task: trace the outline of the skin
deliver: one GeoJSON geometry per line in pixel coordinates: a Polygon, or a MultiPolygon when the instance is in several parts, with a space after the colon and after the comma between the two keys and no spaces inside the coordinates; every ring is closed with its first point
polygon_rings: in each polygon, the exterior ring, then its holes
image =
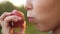
{"type": "MultiPolygon", "coordinates": [[[[27,10],[27,15],[28,17],[33,17],[31,23],[33,23],[39,31],[46,32],[46,31],[52,31],[52,34],[60,34],[60,0],[27,0],[26,5],[25,5],[25,8],[27,10]]],[[[4,33],[7,28],[7,32],[6,33],[8,33],[10,29],[10,27],[7,27],[9,25],[7,24],[9,22],[5,21],[5,19],[2,19],[7,17],[4,17],[4,16],[7,16],[7,15],[3,15],[3,18],[2,17],[0,17],[1,26],[2,26],[2,33],[4,33]],[[7,24],[7,25],[3,25],[3,24],[7,24]],[[5,23],[2,23],[2,22],[5,22],[5,23]]],[[[14,17],[11,17],[10,19],[14,17]]],[[[15,17],[16,18],[18,19],[17,17],[15,17]]],[[[23,30],[22,32],[24,32],[23,30]]],[[[7,14],[7,13],[6,13],[7,14]]],[[[9,15],[9,14],[8,14],[9,15]]],[[[13,20],[14,21],[14,20],[13,20]]]]}
{"type": "Polygon", "coordinates": [[[2,34],[25,34],[25,29],[26,29],[26,22],[24,22],[24,24],[23,24],[23,28],[22,27],[20,28],[21,30],[19,32],[13,32],[13,29],[10,27],[11,25],[9,25],[9,24],[11,21],[17,22],[18,20],[21,20],[21,19],[19,19],[20,17],[17,16],[9,16],[9,15],[13,14],[11,12],[5,12],[0,16],[0,24],[2,28],[2,34]],[[8,16],[8,17],[7,17],[8,16]]]}
{"type": "Polygon", "coordinates": [[[45,32],[50,31],[52,31],[53,34],[60,34],[60,0],[27,0],[25,7],[25,8],[27,11],[27,17],[33,17],[31,21],[31,23],[33,23],[39,31],[45,32]]]}

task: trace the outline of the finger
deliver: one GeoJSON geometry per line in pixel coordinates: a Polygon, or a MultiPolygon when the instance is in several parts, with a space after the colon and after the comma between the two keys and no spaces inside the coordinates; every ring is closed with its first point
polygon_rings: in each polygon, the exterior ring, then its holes
{"type": "Polygon", "coordinates": [[[9,24],[7,22],[3,21],[4,22],[0,22],[2,23],[0,24],[2,28],[7,28],[9,24]]]}
{"type": "Polygon", "coordinates": [[[22,23],[21,30],[27,29],[26,28],[26,22],[25,20],[23,25],[22,23]]]}
{"type": "Polygon", "coordinates": [[[2,28],[2,33],[5,34],[10,34],[11,33],[11,29],[12,29],[10,26],[9,27],[7,22],[4,22],[1,24],[2,28]]]}
{"type": "MultiPolygon", "coordinates": [[[[17,22],[19,20],[20,22],[21,18],[22,17],[14,16],[9,16],[7,17],[3,20],[9,23],[9,21],[12,21],[10,20],[15,21],[17,22]]],[[[25,33],[26,25],[26,20],[22,26],[24,27],[21,27],[20,33],[25,33]]]]}
{"type": "Polygon", "coordinates": [[[5,12],[1,15],[0,19],[1,17],[1,20],[4,20],[5,17],[11,15],[11,13],[9,12],[5,12]]]}
{"type": "Polygon", "coordinates": [[[21,33],[25,34],[26,26],[26,21],[23,22],[25,23],[21,26],[20,33],[21,33]]]}
{"type": "Polygon", "coordinates": [[[12,21],[15,22],[22,20],[22,18],[17,16],[9,16],[5,18],[4,21],[8,22],[12,21]]]}
{"type": "Polygon", "coordinates": [[[22,20],[22,18],[17,16],[11,16],[9,17],[13,20],[12,21],[16,22],[22,20]]]}

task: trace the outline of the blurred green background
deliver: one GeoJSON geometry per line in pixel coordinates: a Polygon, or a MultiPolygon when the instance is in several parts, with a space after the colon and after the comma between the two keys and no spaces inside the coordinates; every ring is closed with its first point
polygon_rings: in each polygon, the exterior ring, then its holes
{"type": "MultiPolygon", "coordinates": [[[[23,5],[19,7],[14,6],[13,4],[7,1],[6,2],[0,3],[0,15],[5,12],[10,12],[15,9],[22,11],[25,15],[25,18],[27,22],[26,34],[48,34],[48,32],[40,32],[35,28],[33,24],[29,23],[27,17],[27,13],[23,6],[23,5]]],[[[2,28],[0,26],[0,34],[1,34],[1,30],[2,28]]]]}

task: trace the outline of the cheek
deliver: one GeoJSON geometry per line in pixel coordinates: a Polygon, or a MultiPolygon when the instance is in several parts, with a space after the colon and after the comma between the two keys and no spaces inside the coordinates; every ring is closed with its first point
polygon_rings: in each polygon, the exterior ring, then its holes
{"type": "Polygon", "coordinates": [[[34,0],[32,4],[33,6],[33,10],[40,11],[40,13],[44,13],[42,12],[46,13],[47,12],[48,13],[57,6],[57,4],[56,0],[43,0],[45,1],[41,0],[35,0],[35,2],[34,0]]]}
{"type": "Polygon", "coordinates": [[[35,21],[37,25],[36,26],[38,29],[46,31],[44,30],[50,30],[55,28],[59,26],[58,19],[59,18],[55,16],[58,16],[54,14],[44,14],[40,15],[40,13],[36,12],[36,16],[33,17],[35,17],[35,21]]]}
{"type": "Polygon", "coordinates": [[[32,24],[35,24],[36,28],[37,28],[41,31],[48,31],[52,29],[56,29],[54,28],[58,27],[59,23],[58,22],[58,17],[55,16],[57,16],[56,13],[50,13],[48,14],[44,13],[44,14],[38,12],[40,11],[31,10],[33,11],[28,11],[28,15],[31,16],[32,16],[36,19],[34,19],[34,23],[32,24]]]}
{"type": "Polygon", "coordinates": [[[28,17],[36,17],[38,15],[35,10],[31,10],[33,11],[28,11],[27,14],[28,17]]]}

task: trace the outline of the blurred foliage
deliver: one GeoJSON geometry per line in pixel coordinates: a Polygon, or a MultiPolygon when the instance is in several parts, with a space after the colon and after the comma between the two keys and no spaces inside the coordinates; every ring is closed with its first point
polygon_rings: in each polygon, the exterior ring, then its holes
{"type": "Polygon", "coordinates": [[[15,9],[17,9],[17,7],[15,7],[12,3],[8,2],[4,2],[0,4],[0,15],[4,12],[10,12],[15,9]]]}
{"type": "MultiPolygon", "coordinates": [[[[27,13],[23,6],[19,7],[14,6],[13,4],[7,1],[8,2],[4,2],[0,4],[0,15],[5,12],[10,12],[15,9],[18,10],[22,11],[24,14],[25,16],[25,18],[27,13]]],[[[26,18],[26,19],[27,19],[28,18],[26,18]]]]}
{"type": "Polygon", "coordinates": [[[25,10],[23,5],[19,7],[18,6],[18,10],[22,11],[24,13],[26,21],[27,19],[27,11],[25,10]]]}
{"type": "MultiPolygon", "coordinates": [[[[4,12],[10,12],[15,9],[22,11],[24,13],[27,23],[26,34],[47,34],[49,33],[44,33],[40,32],[35,28],[33,24],[29,23],[27,19],[27,13],[25,9],[24,10],[24,6],[16,7],[11,3],[7,1],[8,2],[4,2],[0,4],[0,15],[4,12]]],[[[1,32],[0,30],[0,34],[1,34],[1,32]]],[[[1,30],[1,26],[0,29],[1,30]]]]}

